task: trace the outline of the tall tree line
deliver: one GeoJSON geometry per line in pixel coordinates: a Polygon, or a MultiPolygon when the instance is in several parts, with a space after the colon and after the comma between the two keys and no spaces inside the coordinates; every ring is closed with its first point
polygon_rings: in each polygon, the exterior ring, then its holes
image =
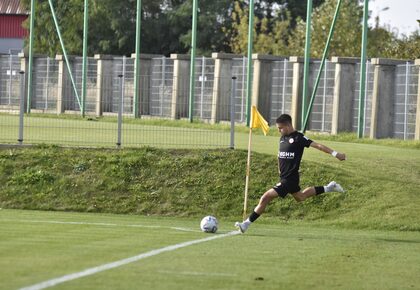
{"type": "MultiPolygon", "coordinates": [[[[286,56],[303,54],[305,40],[306,18],[306,0],[255,0],[254,21],[254,52],[286,56]]],[[[141,52],[155,54],[188,53],[190,49],[192,20],[192,0],[142,0],[141,27],[141,52]]],[[[221,52],[245,54],[248,42],[249,0],[215,0],[209,1],[199,0],[197,47],[199,55],[209,55],[213,52],[221,52]]],[[[136,10],[137,0],[89,0],[89,55],[100,54],[129,55],[135,51],[136,10]]],[[[343,0],[341,9],[330,49],[330,55],[347,56],[360,56],[362,21],[362,8],[358,0],[343,0]]],[[[420,34],[416,32],[411,35],[400,37],[378,25],[378,19],[375,26],[369,28],[368,56],[411,59],[420,58],[420,34]]],[[[82,49],[84,0],[67,0],[65,1],[53,1],[66,47],[67,53],[81,55],[82,49]]],[[[35,27],[35,52],[53,55],[61,52],[61,48],[52,18],[48,0],[36,0],[37,5],[35,27]]],[[[336,6],[337,0],[313,0],[312,46],[311,57],[321,57],[336,6]]],[[[30,0],[22,0],[23,4],[30,10],[30,0]]]]}

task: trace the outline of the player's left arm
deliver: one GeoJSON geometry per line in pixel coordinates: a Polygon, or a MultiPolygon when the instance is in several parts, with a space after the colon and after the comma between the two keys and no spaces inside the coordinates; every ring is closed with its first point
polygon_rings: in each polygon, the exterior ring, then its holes
{"type": "Polygon", "coordinates": [[[345,160],[346,159],[346,155],[343,153],[338,152],[324,145],[313,141],[310,145],[312,147],[324,152],[332,155],[341,161],[345,160]]]}

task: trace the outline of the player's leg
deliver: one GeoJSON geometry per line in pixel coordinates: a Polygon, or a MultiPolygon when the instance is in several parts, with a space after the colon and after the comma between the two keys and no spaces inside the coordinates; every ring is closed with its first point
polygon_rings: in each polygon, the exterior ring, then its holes
{"type": "Polygon", "coordinates": [[[235,226],[243,233],[247,230],[251,223],[252,223],[262,214],[269,203],[274,199],[280,196],[279,195],[279,194],[275,189],[271,188],[262,195],[257,206],[256,206],[254,210],[248,218],[244,221],[242,223],[238,222],[235,223],[235,226]]]}
{"type": "Polygon", "coordinates": [[[344,192],[344,191],[340,184],[339,184],[334,181],[333,181],[328,184],[329,185],[323,186],[318,186],[305,188],[303,191],[299,191],[292,194],[296,201],[300,202],[303,201],[308,198],[317,195],[319,195],[326,192],[344,192]]]}
{"type": "Polygon", "coordinates": [[[260,215],[264,212],[267,205],[274,199],[280,196],[279,195],[273,188],[271,188],[263,194],[263,195],[260,199],[258,204],[253,211],[259,215],[260,215]]]}
{"type": "Polygon", "coordinates": [[[306,188],[302,191],[297,191],[299,192],[292,193],[292,195],[295,199],[297,202],[301,202],[312,196],[316,195],[316,191],[315,187],[310,187],[306,188]]]}

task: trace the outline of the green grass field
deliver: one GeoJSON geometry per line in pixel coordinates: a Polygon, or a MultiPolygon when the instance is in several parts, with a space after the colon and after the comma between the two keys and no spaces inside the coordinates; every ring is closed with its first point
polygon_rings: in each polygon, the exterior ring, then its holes
{"type": "MultiPolygon", "coordinates": [[[[140,255],[171,246],[212,237],[219,238],[164,252],[105,271],[55,285],[51,289],[420,289],[420,153],[418,141],[378,140],[355,139],[350,133],[337,136],[309,135],[315,140],[347,154],[347,160],[342,162],[314,149],[305,150],[301,171],[301,186],[325,184],[334,178],[346,188],[346,194],[326,194],[298,204],[291,197],[275,201],[245,235],[223,235],[234,230],[233,222],[241,217],[248,135],[246,129],[238,127],[235,138],[236,149],[201,150],[145,148],[116,150],[100,148],[96,149],[67,148],[45,145],[24,148],[0,147],[0,258],[0,289],[18,289],[140,255]],[[208,214],[217,215],[221,228],[216,235],[199,232],[200,218],[208,214]]],[[[113,143],[115,123],[111,120],[96,121],[76,120],[70,116],[62,119],[30,117],[27,124],[27,136],[40,142],[45,138],[53,144],[57,135],[60,140],[93,140],[92,146],[107,146],[113,143]],[[85,134],[79,135],[72,128],[86,125],[85,134]]],[[[126,139],[144,137],[157,147],[191,147],[195,144],[180,145],[179,141],[197,137],[196,132],[204,132],[202,142],[209,136],[228,135],[227,127],[162,121],[129,119],[126,139]],[[156,128],[167,135],[156,138],[156,128]]],[[[263,136],[256,130],[254,134],[248,211],[253,208],[263,192],[277,182],[276,167],[278,133],[272,131],[269,136],[263,136]]],[[[17,127],[9,122],[15,117],[0,115],[2,142],[10,136],[12,144],[17,127]]]]}
{"type": "MultiPolygon", "coordinates": [[[[122,128],[122,138],[121,142],[123,147],[156,146],[167,148],[215,148],[228,148],[230,144],[230,134],[227,126],[218,125],[214,126],[199,123],[188,125],[188,121],[141,120],[143,119],[124,118],[122,128]]],[[[107,117],[99,119],[89,118],[84,119],[77,115],[61,116],[44,116],[36,115],[25,116],[24,123],[24,144],[50,144],[76,146],[105,147],[115,147],[117,140],[117,123],[115,117],[107,117]]],[[[16,144],[18,139],[19,115],[0,114],[0,142],[16,144]]]]}
{"type": "MultiPolygon", "coordinates": [[[[274,219],[267,219],[256,224],[244,235],[229,236],[162,253],[105,271],[56,285],[51,289],[420,289],[420,232],[350,230],[333,227],[314,226],[303,222],[284,223],[274,219]]],[[[0,289],[17,289],[127,258],[168,246],[218,235],[232,231],[233,220],[219,219],[220,229],[216,235],[199,232],[199,219],[187,218],[167,218],[121,215],[4,210],[0,210],[0,226],[2,230],[0,242],[0,289]]]]}

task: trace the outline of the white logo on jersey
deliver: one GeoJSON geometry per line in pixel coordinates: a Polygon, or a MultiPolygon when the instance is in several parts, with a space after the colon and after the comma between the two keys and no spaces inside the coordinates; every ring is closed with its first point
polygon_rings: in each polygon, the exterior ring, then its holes
{"type": "Polygon", "coordinates": [[[295,152],[280,152],[279,158],[280,157],[282,159],[294,159],[295,155],[295,152]]]}
{"type": "Polygon", "coordinates": [[[290,138],[289,141],[290,144],[294,143],[294,139],[292,138],[290,138]]]}

